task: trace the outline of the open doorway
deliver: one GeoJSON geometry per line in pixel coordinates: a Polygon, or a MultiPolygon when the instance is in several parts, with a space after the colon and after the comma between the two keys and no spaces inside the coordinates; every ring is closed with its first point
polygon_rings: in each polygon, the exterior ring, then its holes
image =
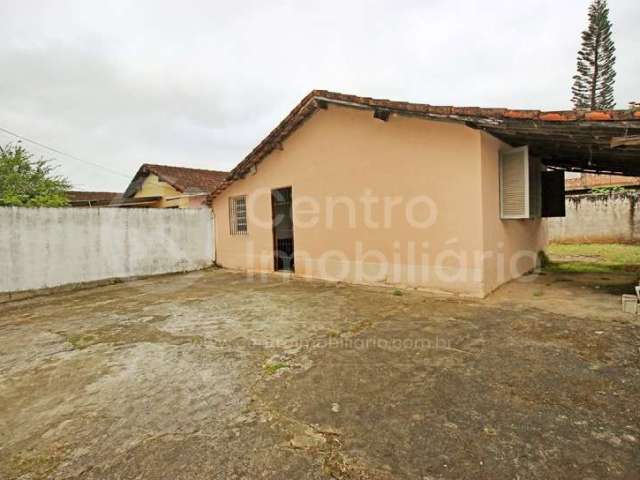
{"type": "Polygon", "coordinates": [[[292,208],[292,191],[291,187],[283,188],[272,190],[271,200],[272,206],[273,235],[274,251],[274,269],[277,271],[294,271],[294,246],[293,231],[292,208]]]}

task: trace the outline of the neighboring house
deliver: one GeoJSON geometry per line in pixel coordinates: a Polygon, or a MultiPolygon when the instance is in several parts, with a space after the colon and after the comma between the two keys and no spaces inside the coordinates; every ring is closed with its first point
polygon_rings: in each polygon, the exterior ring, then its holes
{"type": "Polygon", "coordinates": [[[405,285],[484,296],[506,281],[531,271],[536,265],[538,253],[546,245],[546,227],[542,215],[557,215],[564,207],[562,171],[547,172],[541,163],[556,168],[577,169],[586,167],[614,171],[632,167],[640,175],[640,163],[628,163],[627,158],[640,158],[635,147],[611,150],[607,138],[640,128],[640,115],[625,111],[579,113],[435,106],[375,99],[314,90],[238,165],[211,196],[216,226],[216,261],[220,266],[254,272],[292,271],[298,276],[360,283],[405,285]]]}
{"type": "Polygon", "coordinates": [[[640,177],[586,173],[582,173],[579,177],[573,178],[567,178],[565,181],[565,190],[570,194],[576,194],[585,193],[594,188],[601,187],[623,187],[633,189],[640,189],[640,177]]]}
{"type": "Polygon", "coordinates": [[[207,198],[220,184],[230,172],[179,167],[163,165],[143,164],[138,171],[124,193],[122,202],[116,206],[127,207],[172,208],[195,208],[208,207],[207,198]]]}
{"type": "Polygon", "coordinates": [[[112,192],[101,192],[79,191],[68,191],[67,196],[70,207],[97,207],[108,206],[115,203],[119,203],[122,197],[122,193],[112,192]]]}

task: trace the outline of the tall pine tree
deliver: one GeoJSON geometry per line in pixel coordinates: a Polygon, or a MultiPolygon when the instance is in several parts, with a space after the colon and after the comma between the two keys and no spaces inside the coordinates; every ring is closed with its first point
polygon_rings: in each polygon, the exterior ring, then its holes
{"type": "Polygon", "coordinates": [[[582,34],[582,45],[577,58],[577,74],[573,77],[574,81],[572,89],[573,96],[572,100],[576,108],[585,108],[593,110],[611,109],[615,106],[613,85],[615,81],[615,48],[611,32],[611,23],[608,18],[609,12],[606,0],[594,0],[589,8],[589,26],[582,34]]]}

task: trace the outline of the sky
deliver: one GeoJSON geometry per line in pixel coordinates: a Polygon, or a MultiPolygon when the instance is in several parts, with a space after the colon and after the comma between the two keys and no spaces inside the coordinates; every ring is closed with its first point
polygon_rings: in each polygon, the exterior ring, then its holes
{"type": "MultiPolygon", "coordinates": [[[[78,190],[123,191],[142,162],[229,171],[313,88],[367,96],[442,105],[552,109],[570,109],[571,87],[581,30],[586,28],[588,0],[414,0],[235,1],[68,1],[2,0],[0,6],[0,127],[63,152],[69,157],[23,141],[35,156],[51,159],[78,190]]],[[[640,101],[640,2],[636,0],[609,0],[617,55],[615,95],[618,108],[627,108],[629,101],[640,101]]],[[[0,146],[17,140],[0,130],[0,146]]]]}

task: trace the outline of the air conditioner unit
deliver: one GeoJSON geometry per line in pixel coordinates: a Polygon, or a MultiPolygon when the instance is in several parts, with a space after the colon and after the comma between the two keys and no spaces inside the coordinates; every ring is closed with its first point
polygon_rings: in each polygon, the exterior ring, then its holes
{"type": "Polygon", "coordinates": [[[499,162],[500,192],[500,213],[501,219],[526,219],[540,217],[541,213],[541,165],[539,159],[529,156],[528,146],[515,148],[501,149],[499,162]]]}

